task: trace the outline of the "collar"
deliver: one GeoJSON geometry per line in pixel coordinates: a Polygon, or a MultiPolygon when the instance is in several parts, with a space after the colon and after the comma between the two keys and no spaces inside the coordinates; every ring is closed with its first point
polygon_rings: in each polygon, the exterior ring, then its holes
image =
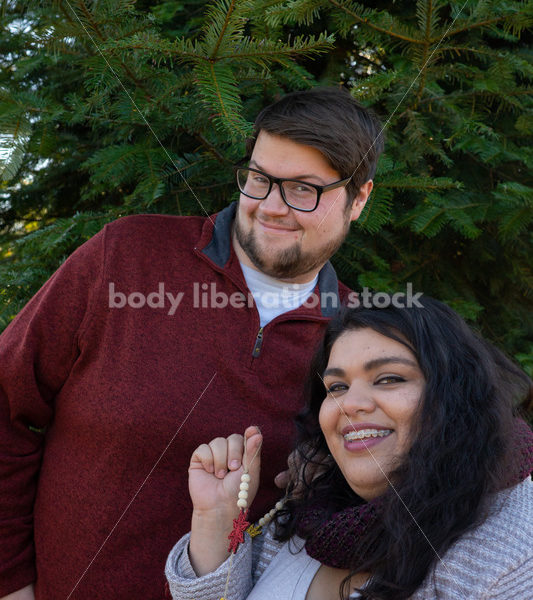
{"type": "MultiPolygon", "coordinates": [[[[233,248],[232,239],[232,227],[238,204],[234,202],[214,216],[214,224],[213,218],[207,219],[204,224],[199,242],[196,250],[206,259],[221,271],[228,271],[233,263],[237,263],[240,283],[244,283],[244,277],[233,248]]],[[[321,269],[318,276],[318,289],[320,294],[327,294],[326,298],[336,297],[336,304],[330,301],[321,303],[320,311],[322,317],[330,319],[337,311],[337,307],[341,306],[341,300],[339,296],[339,289],[337,275],[329,260],[321,269]]]]}

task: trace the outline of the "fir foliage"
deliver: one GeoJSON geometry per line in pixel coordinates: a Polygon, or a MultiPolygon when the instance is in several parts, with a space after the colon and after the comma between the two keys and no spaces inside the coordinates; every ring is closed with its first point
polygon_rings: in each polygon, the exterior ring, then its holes
{"type": "Polygon", "coordinates": [[[485,0],[376,3],[341,0],[220,0],[206,1],[58,0],[52,3],[4,0],[1,16],[0,67],[0,327],[4,327],[67,255],[110,220],[131,213],[206,214],[220,209],[236,198],[231,165],[244,157],[244,142],[256,112],[283,93],[320,84],[348,86],[352,94],[382,116],[386,145],[368,205],[334,261],[343,281],[357,290],[367,286],[377,291],[404,291],[407,284],[450,303],[529,370],[533,370],[531,227],[533,219],[530,136],[533,131],[531,83],[533,73],[529,29],[533,20],[530,1],[485,0]]]}

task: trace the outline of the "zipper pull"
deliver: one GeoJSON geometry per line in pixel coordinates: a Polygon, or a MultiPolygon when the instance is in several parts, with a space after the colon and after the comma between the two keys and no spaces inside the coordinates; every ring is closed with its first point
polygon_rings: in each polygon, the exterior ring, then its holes
{"type": "Polygon", "coordinates": [[[263,327],[261,327],[257,335],[255,343],[252,354],[253,357],[258,357],[260,353],[263,339],[263,327]]]}

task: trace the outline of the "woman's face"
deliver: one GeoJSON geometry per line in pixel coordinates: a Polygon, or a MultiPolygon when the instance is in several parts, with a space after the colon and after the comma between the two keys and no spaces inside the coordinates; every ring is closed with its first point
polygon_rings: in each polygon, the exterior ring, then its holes
{"type": "Polygon", "coordinates": [[[404,345],[369,328],[345,331],[334,343],[323,378],[327,392],[319,413],[319,421],[329,449],[350,487],[365,500],[370,500],[384,493],[388,484],[388,476],[399,463],[410,448],[410,429],[424,390],[425,380],[414,354],[404,345]]]}

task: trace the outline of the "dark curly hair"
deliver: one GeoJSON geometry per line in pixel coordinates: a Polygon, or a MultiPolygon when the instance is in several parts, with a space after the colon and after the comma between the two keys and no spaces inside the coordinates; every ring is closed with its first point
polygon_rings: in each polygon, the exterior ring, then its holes
{"type": "MultiPolygon", "coordinates": [[[[486,494],[510,485],[506,477],[511,451],[509,444],[515,423],[514,413],[519,402],[531,401],[532,381],[499,351],[472,331],[458,314],[441,302],[424,296],[423,307],[401,308],[396,307],[343,309],[330,323],[312,363],[308,385],[307,404],[296,420],[299,433],[297,449],[303,464],[304,494],[290,500],[276,521],[277,539],[284,541],[295,535],[309,506],[320,503],[327,517],[340,510],[364,502],[350,488],[336,464],[326,457],[329,450],[319,425],[318,416],[325,394],[322,378],[333,344],[344,331],[368,328],[406,345],[416,357],[426,381],[422,402],[413,427],[413,443],[404,461],[390,476],[395,482],[396,493],[390,489],[382,497],[383,507],[376,525],[364,534],[357,548],[347,548],[348,556],[364,555],[363,563],[354,564],[351,573],[370,572],[372,576],[364,588],[359,590],[363,598],[400,600],[410,597],[420,586],[436,560],[461,536],[481,520],[486,494]],[[324,465],[330,466],[318,476],[305,475],[312,465],[324,465]]],[[[340,598],[348,598],[349,576],[340,587],[340,598]]]]}

